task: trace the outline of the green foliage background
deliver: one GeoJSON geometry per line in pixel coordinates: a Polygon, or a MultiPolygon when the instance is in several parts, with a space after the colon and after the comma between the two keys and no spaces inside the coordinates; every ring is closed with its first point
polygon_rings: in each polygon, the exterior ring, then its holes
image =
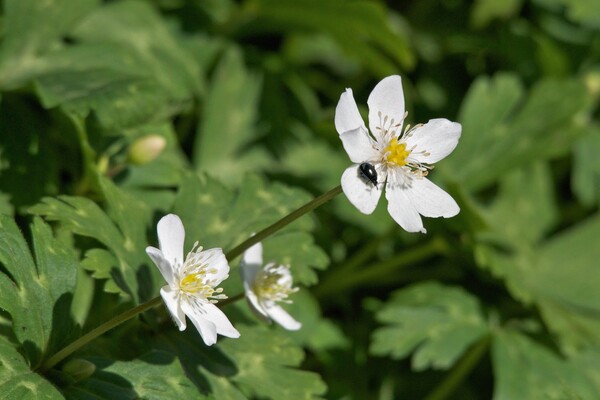
{"type": "MultiPolygon", "coordinates": [[[[12,399],[307,399],[311,398],[350,399],[597,399],[600,392],[600,134],[598,102],[600,94],[600,2],[585,0],[425,0],[387,3],[379,0],[2,0],[0,11],[0,397],[12,399]],[[293,334],[258,321],[242,301],[223,308],[243,336],[206,348],[194,329],[179,333],[162,305],[111,331],[43,375],[35,371],[51,354],[118,313],[155,297],[164,281],[143,250],[156,243],[155,222],[169,211],[182,216],[188,249],[197,239],[203,246],[229,249],[336,184],[349,162],[333,126],[334,108],[343,89],[351,87],[365,117],[367,94],[383,76],[402,74],[410,124],[441,117],[461,122],[464,130],[457,151],[437,165],[431,178],[451,193],[461,206],[461,214],[450,220],[425,219],[428,235],[403,233],[381,205],[371,217],[360,214],[341,196],[264,241],[266,259],[290,264],[301,289],[288,309],[304,326],[293,334]],[[143,137],[160,135],[167,145],[157,158],[148,162],[143,137]]],[[[242,291],[237,260],[230,260],[232,273],[224,288],[231,297],[242,291]]]]}

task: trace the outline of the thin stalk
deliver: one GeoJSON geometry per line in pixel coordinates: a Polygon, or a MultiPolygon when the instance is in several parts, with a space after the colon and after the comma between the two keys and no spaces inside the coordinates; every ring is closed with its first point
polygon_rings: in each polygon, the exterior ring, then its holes
{"type": "Polygon", "coordinates": [[[479,362],[482,357],[486,354],[491,342],[491,335],[487,335],[470,348],[466,354],[459,361],[445,378],[426,398],[426,400],[442,400],[447,398],[452,395],[455,391],[469,375],[473,369],[479,362]]]}
{"type": "Polygon", "coordinates": [[[445,250],[446,246],[441,238],[436,237],[430,241],[418,247],[407,250],[389,259],[365,267],[359,270],[345,274],[335,274],[336,279],[328,279],[316,287],[315,294],[318,297],[328,297],[335,293],[351,289],[366,283],[371,283],[383,277],[384,278],[390,276],[395,270],[430,257],[445,250]]]}
{"type": "Polygon", "coordinates": [[[90,144],[84,121],[79,118],[71,116],[70,119],[74,126],[79,141],[83,166],[83,175],[77,184],[75,190],[75,194],[84,194],[92,188],[93,190],[97,190],[97,168],[95,163],[96,153],[92,146],[90,144]]]}
{"type": "Polygon", "coordinates": [[[327,202],[342,192],[341,186],[337,186],[324,194],[316,198],[274,223],[270,226],[260,231],[229,251],[225,254],[226,258],[231,262],[238,256],[253,245],[261,241],[286,226],[300,217],[327,202]]]}
{"type": "Polygon", "coordinates": [[[221,308],[227,305],[235,302],[245,297],[245,293],[243,292],[236,295],[220,301],[217,304],[218,307],[221,308]]]}
{"type": "Polygon", "coordinates": [[[40,373],[44,373],[68,356],[88,343],[109,330],[127,321],[140,313],[156,306],[162,302],[162,297],[158,296],[148,301],[122,313],[92,330],[79,338],[62,349],[46,360],[37,370],[40,373]]]}
{"type": "MultiPolygon", "coordinates": [[[[38,368],[38,373],[44,373],[68,356],[99,336],[111,329],[127,321],[137,315],[160,304],[162,300],[161,296],[157,296],[147,302],[137,306],[123,313],[99,326],[76,340],[59,351],[49,358],[42,366],[38,368]]],[[[217,305],[220,308],[244,298],[245,293],[241,293],[219,302],[217,305]]]]}
{"type": "Polygon", "coordinates": [[[343,264],[339,264],[330,269],[332,272],[324,276],[317,289],[317,293],[320,287],[328,288],[337,284],[338,280],[351,273],[358,268],[364,265],[378,249],[386,237],[391,235],[397,227],[394,224],[393,228],[382,234],[372,239],[365,245],[361,247],[358,251],[354,253],[350,259],[344,261],[343,264]]]}

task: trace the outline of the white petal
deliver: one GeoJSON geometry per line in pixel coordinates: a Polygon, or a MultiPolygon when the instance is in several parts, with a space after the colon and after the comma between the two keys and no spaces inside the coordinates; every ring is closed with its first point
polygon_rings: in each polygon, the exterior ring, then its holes
{"type": "Polygon", "coordinates": [[[262,252],[263,254],[263,248],[261,242],[258,242],[246,250],[243,255],[241,263],[243,265],[254,264],[258,265],[262,265],[263,259],[262,252]]]}
{"type": "Polygon", "coordinates": [[[193,323],[206,345],[210,346],[216,343],[217,339],[217,329],[214,323],[204,317],[206,314],[202,306],[185,301],[181,301],[181,306],[184,312],[193,323]]]}
{"type": "Polygon", "coordinates": [[[288,314],[284,309],[275,303],[265,306],[265,308],[270,318],[287,330],[299,330],[302,325],[288,314]]]}
{"type": "Polygon", "coordinates": [[[160,271],[163,277],[169,286],[173,286],[173,268],[171,264],[166,260],[160,250],[151,246],[146,247],[146,252],[160,271]]]}
{"type": "Polygon", "coordinates": [[[347,89],[341,96],[335,111],[335,127],[339,134],[362,127],[365,131],[366,128],[355,101],[351,89],[347,89]]]}
{"type": "MultiPolygon", "coordinates": [[[[368,99],[369,113],[369,126],[372,134],[377,138],[381,137],[381,130],[377,128],[387,129],[391,124],[391,120],[394,119],[394,124],[400,123],[404,120],[405,106],[401,77],[397,75],[393,75],[385,78],[378,83],[370,94],[368,99]],[[387,115],[387,120],[384,125],[384,119],[387,115]]],[[[401,127],[397,130],[400,131],[401,127]]]]}
{"type": "Polygon", "coordinates": [[[410,158],[423,163],[432,164],[444,158],[452,152],[455,148],[461,135],[462,128],[460,124],[446,119],[433,119],[419,128],[415,129],[411,136],[406,139],[408,150],[414,148],[410,158]],[[419,153],[424,151],[430,154],[426,156],[419,153]]]}
{"type": "Polygon", "coordinates": [[[159,221],[157,226],[157,230],[160,248],[164,257],[170,264],[174,266],[182,264],[184,260],[183,255],[183,250],[185,235],[185,231],[181,220],[176,214],[168,214],[159,221]]]}
{"type": "Polygon", "coordinates": [[[245,286],[245,293],[247,301],[251,307],[254,312],[258,314],[258,316],[264,318],[268,320],[269,318],[265,310],[259,301],[256,295],[252,290],[248,289],[245,286]]]}
{"type": "Polygon", "coordinates": [[[374,160],[378,158],[380,154],[374,147],[375,143],[364,128],[360,127],[353,130],[346,131],[340,135],[344,148],[352,162],[361,164],[360,163],[374,160]]]}
{"type": "Polygon", "coordinates": [[[205,312],[204,317],[213,323],[216,327],[216,332],[221,335],[232,338],[236,338],[240,337],[240,333],[236,330],[226,316],[215,304],[209,303],[202,306],[205,312]]]}
{"type": "Polygon", "coordinates": [[[423,226],[422,220],[418,212],[408,195],[409,187],[390,181],[388,176],[388,183],[386,186],[386,197],[388,201],[388,211],[394,220],[404,229],[409,232],[418,232],[427,233],[423,226]]]}
{"type": "Polygon", "coordinates": [[[261,264],[241,264],[240,267],[240,271],[243,281],[246,292],[251,291],[256,280],[256,276],[261,268],[261,264]]]}
{"type": "Polygon", "coordinates": [[[186,330],[186,324],[185,315],[183,309],[181,308],[178,293],[177,291],[172,289],[168,286],[164,286],[160,291],[161,296],[180,331],[186,330]]]}
{"type": "Polygon", "coordinates": [[[456,202],[450,195],[426,178],[413,179],[411,187],[406,193],[410,198],[413,205],[419,213],[427,217],[441,217],[448,218],[457,215],[460,209],[456,202]]]}
{"type": "Polygon", "coordinates": [[[206,276],[206,281],[211,280],[212,286],[216,286],[229,276],[230,266],[229,268],[228,262],[221,248],[214,248],[205,250],[199,253],[200,258],[202,261],[210,266],[209,271],[206,276]]]}
{"type": "MultiPolygon", "coordinates": [[[[358,210],[364,214],[371,214],[375,209],[381,194],[382,184],[378,184],[377,187],[360,176],[359,166],[356,164],[345,170],[342,176],[341,181],[342,188],[344,193],[348,199],[358,210]]],[[[380,182],[385,177],[378,177],[380,182]]]]}

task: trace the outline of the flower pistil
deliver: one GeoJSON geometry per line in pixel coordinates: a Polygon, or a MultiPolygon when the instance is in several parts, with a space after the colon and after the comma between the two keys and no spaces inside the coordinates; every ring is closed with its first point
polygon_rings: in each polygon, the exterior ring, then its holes
{"type": "Polygon", "coordinates": [[[401,167],[407,164],[407,159],[410,153],[410,150],[406,150],[406,143],[399,143],[397,138],[392,138],[385,150],[385,158],[387,163],[395,165],[401,167]]]}

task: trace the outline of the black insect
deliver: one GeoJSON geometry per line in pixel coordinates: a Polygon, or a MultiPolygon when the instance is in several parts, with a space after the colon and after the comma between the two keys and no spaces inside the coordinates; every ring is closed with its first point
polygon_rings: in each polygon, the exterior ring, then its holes
{"type": "Polygon", "coordinates": [[[373,165],[369,163],[362,163],[359,167],[359,171],[361,176],[365,179],[369,181],[375,186],[377,186],[377,173],[373,165]]]}

